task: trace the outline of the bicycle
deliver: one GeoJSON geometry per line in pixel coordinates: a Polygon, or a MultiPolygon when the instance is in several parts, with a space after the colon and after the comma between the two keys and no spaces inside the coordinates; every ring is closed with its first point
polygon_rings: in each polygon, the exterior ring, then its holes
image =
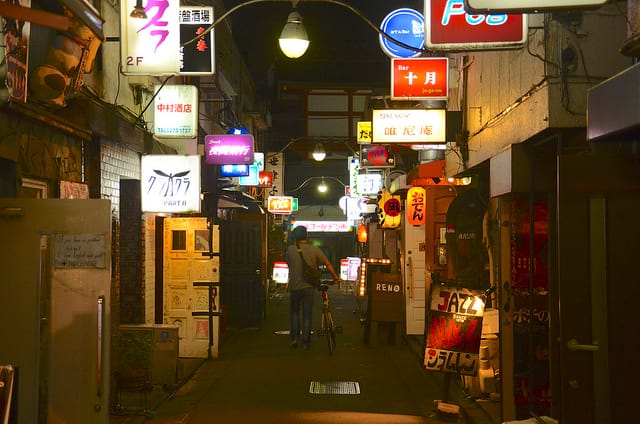
{"type": "Polygon", "coordinates": [[[331,280],[321,280],[321,283],[318,289],[321,293],[321,322],[322,324],[320,333],[325,335],[326,337],[330,354],[331,354],[335,351],[336,343],[335,336],[339,329],[335,322],[332,311],[328,292],[329,286],[335,284],[335,282],[331,280]]]}

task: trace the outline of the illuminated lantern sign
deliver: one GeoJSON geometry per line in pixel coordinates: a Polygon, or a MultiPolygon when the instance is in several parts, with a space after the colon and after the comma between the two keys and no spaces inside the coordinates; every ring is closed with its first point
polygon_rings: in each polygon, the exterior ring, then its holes
{"type": "Polygon", "coordinates": [[[412,59],[392,59],[391,64],[392,68],[391,73],[391,99],[419,99],[446,100],[448,96],[448,58],[414,58],[412,59]]]}
{"type": "Polygon", "coordinates": [[[214,13],[212,7],[199,6],[185,6],[179,8],[180,42],[180,74],[206,75],[214,73],[214,30],[209,31],[208,33],[203,35],[208,26],[212,24],[214,20],[214,13]],[[185,45],[184,44],[196,38],[197,36],[197,40],[185,45]]]}
{"type": "Polygon", "coordinates": [[[381,145],[364,145],[360,147],[360,160],[361,168],[391,168],[395,166],[395,159],[389,154],[387,146],[381,145]]]}
{"type": "Polygon", "coordinates": [[[120,5],[121,23],[121,69],[123,74],[128,75],[140,74],[145,75],[178,75],[180,68],[179,52],[180,50],[179,1],[168,1],[150,0],[146,2],[145,11],[149,19],[132,19],[129,15],[136,4],[136,0],[123,0],[120,5]]]}
{"type": "Polygon", "coordinates": [[[166,85],[164,86],[156,86],[156,95],[154,101],[154,119],[155,135],[160,138],[194,138],[197,136],[198,122],[198,91],[196,86],[186,85],[166,85]]]}
{"type": "Polygon", "coordinates": [[[290,214],[293,210],[293,198],[290,196],[269,196],[267,201],[268,203],[268,211],[275,214],[290,214]]]}
{"type": "Polygon", "coordinates": [[[412,187],[407,191],[406,210],[406,217],[409,224],[413,226],[420,226],[426,224],[426,190],[422,187],[412,187]]]}
{"type": "Polygon", "coordinates": [[[253,147],[254,141],[253,136],[249,134],[230,135],[207,135],[205,138],[205,156],[207,164],[221,165],[226,164],[241,164],[252,165],[254,160],[253,155],[253,147]]]}
{"type": "Polygon", "coordinates": [[[446,141],[446,111],[443,109],[384,109],[382,110],[373,110],[373,143],[383,143],[387,144],[398,143],[413,143],[417,144],[438,143],[442,143],[446,141]]]}
{"type": "Polygon", "coordinates": [[[379,222],[382,228],[397,228],[401,222],[401,205],[400,196],[391,195],[388,190],[384,189],[378,202],[378,206],[379,222]]]}
{"type": "Polygon", "coordinates": [[[141,208],[143,212],[175,213],[190,212],[200,212],[200,155],[144,155],[141,159],[141,208]]]}
{"type": "Polygon", "coordinates": [[[427,29],[425,33],[426,47],[432,50],[440,51],[453,50],[482,50],[516,48],[521,48],[527,40],[527,22],[526,15],[518,14],[493,14],[489,15],[479,14],[470,14],[465,11],[464,0],[425,0],[425,20],[427,29]]]}

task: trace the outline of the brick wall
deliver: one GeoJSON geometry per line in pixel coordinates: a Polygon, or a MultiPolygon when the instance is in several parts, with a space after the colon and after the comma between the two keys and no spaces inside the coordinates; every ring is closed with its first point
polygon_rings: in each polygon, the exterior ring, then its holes
{"type": "Polygon", "coordinates": [[[112,314],[114,326],[123,323],[142,323],[144,310],[142,254],[144,247],[142,243],[142,221],[140,209],[140,191],[139,187],[140,173],[140,155],[136,152],[127,148],[125,144],[108,141],[103,139],[100,143],[100,198],[110,199],[112,203],[112,314]],[[130,188],[137,183],[138,189],[130,188]]]}

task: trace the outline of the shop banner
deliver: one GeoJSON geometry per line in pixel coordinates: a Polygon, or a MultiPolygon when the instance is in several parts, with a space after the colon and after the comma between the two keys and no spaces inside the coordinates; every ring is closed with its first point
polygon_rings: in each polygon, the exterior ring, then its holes
{"type": "Polygon", "coordinates": [[[482,319],[484,312],[485,301],[482,291],[445,285],[431,284],[429,308],[427,312],[426,343],[424,362],[426,369],[465,375],[477,375],[479,363],[479,353],[482,329],[482,319]]]}

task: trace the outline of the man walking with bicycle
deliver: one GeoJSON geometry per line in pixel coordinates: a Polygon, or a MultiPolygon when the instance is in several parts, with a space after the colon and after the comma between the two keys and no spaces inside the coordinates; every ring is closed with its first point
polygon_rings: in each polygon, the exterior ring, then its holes
{"type": "Polygon", "coordinates": [[[300,343],[303,350],[308,350],[310,346],[311,336],[313,302],[315,287],[305,281],[302,275],[302,260],[306,261],[310,266],[317,267],[323,264],[337,282],[339,278],[330,262],[321,250],[317,247],[308,243],[308,234],[305,226],[297,226],[292,233],[295,243],[290,245],[287,249],[285,258],[289,268],[290,317],[290,346],[296,348],[300,343]],[[300,312],[302,312],[302,327],[300,320],[300,312]]]}

